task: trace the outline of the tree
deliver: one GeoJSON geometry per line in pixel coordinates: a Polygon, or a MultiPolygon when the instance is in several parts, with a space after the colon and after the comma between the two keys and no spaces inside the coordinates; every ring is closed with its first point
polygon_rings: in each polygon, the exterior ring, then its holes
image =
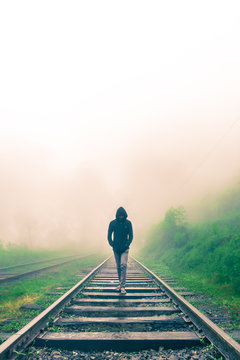
{"type": "Polygon", "coordinates": [[[187,220],[186,211],[183,206],[180,206],[176,208],[171,207],[166,213],[165,217],[161,225],[162,236],[162,241],[165,247],[180,247],[184,245],[188,238],[187,224],[187,220]]]}

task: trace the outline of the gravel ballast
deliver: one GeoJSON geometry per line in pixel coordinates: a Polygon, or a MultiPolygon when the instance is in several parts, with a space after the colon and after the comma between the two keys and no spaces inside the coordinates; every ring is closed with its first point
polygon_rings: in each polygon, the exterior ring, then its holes
{"type": "Polygon", "coordinates": [[[63,360],[106,360],[104,359],[113,360],[166,360],[164,359],[173,360],[204,360],[223,359],[219,353],[215,350],[209,346],[210,347],[198,347],[189,349],[179,350],[167,350],[160,348],[159,351],[151,350],[147,350],[139,352],[125,353],[114,352],[108,351],[87,353],[76,350],[75,351],[59,350],[48,348],[40,349],[32,347],[30,352],[26,354],[28,360],[56,360],[54,359],[63,360]]]}

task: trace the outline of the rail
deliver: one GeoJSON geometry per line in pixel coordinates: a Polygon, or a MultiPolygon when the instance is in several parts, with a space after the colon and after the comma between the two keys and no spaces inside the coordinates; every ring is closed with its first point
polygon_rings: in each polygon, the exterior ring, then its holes
{"type": "Polygon", "coordinates": [[[72,258],[66,261],[59,263],[51,265],[37,269],[26,272],[19,274],[0,279],[0,284],[6,282],[10,282],[26,276],[33,275],[40,272],[47,270],[52,269],[70,262],[72,262],[81,258],[83,258],[83,256],[77,256],[79,257],[72,258]]]}
{"type": "Polygon", "coordinates": [[[75,255],[71,255],[69,256],[53,258],[46,259],[33,262],[21,264],[13,265],[5,267],[0,268],[0,271],[6,271],[17,268],[22,267],[34,265],[42,263],[46,262],[45,263],[61,259],[67,259],[65,258],[75,257],[75,255]]]}
{"type": "Polygon", "coordinates": [[[95,268],[86,276],[79,282],[68,291],[45,310],[36,317],[23,328],[13,335],[0,346],[0,360],[16,359],[17,355],[17,352],[19,352],[26,348],[45,327],[51,317],[57,314],[72,298],[83,286],[105,263],[108,259],[108,258],[95,268]]]}
{"type": "MultiPolygon", "coordinates": [[[[240,345],[210,320],[187,301],[182,296],[178,294],[167,284],[138,260],[132,258],[133,261],[158,285],[177,306],[179,311],[183,312],[197,328],[200,334],[208,339],[219,351],[227,360],[235,360],[240,359],[240,345]]],[[[57,315],[64,306],[70,302],[72,298],[76,295],[95,274],[99,272],[102,274],[102,268],[110,258],[107,258],[78,283],[23,328],[11,337],[0,346],[0,360],[15,359],[17,353],[25,348],[43,331],[46,325],[52,317],[57,315]]],[[[113,292],[109,293],[109,283],[107,283],[107,288],[102,288],[102,294],[98,287],[100,281],[100,286],[104,287],[109,279],[107,270],[105,276],[97,275],[91,286],[85,288],[87,297],[81,300],[82,304],[84,302],[91,304],[99,305],[99,308],[89,308],[85,311],[95,316],[99,313],[102,317],[104,310],[98,302],[106,301],[109,302],[108,316],[113,315],[119,317],[124,310],[125,315],[133,310],[127,307],[121,308],[121,300],[116,309],[110,306],[119,295],[113,292]]],[[[150,299],[145,301],[150,303],[154,302],[153,295],[154,288],[147,284],[144,289],[138,288],[135,290],[130,287],[126,296],[130,305],[131,301],[143,303],[143,300],[136,300],[142,298],[140,295],[135,293],[141,291],[148,292],[150,299]]],[[[94,333],[81,333],[71,333],[70,338],[73,340],[82,340],[80,337],[89,336],[89,340],[95,336],[94,333]]],[[[140,313],[144,311],[149,317],[151,312],[159,311],[155,308],[147,307],[143,308],[139,307],[138,312],[140,313]]],[[[150,341],[150,337],[145,337],[146,333],[137,333],[143,336],[139,343],[143,346],[146,338],[146,342],[150,341]]],[[[137,276],[131,274],[129,282],[138,284],[140,280],[137,280],[137,276]]],[[[136,343],[136,338],[134,339],[127,335],[128,347],[131,341],[136,343]]],[[[46,338],[44,334],[45,340],[40,335],[40,340],[45,341],[49,341],[46,334],[46,338]]],[[[103,333],[107,340],[111,333],[103,333]]],[[[97,332],[96,336],[100,336],[100,343],[104,339],[97,332]]],[[[167,307],[164,311],[173,311],[171,308],[167,307]]],[[[117,318],[115,322],[123,322],[123,320],[117,318]]],[[[91,319],[85,319],[88,323],[95,320],[91,319]]],[[[73,305],[73,309],[76,311],[77,306],[73,305]]],[[[65,311],[69,312],[71,308],[66,308],[65,311]]],[[[112,279],[116,279],[116,275],[112,275],[112,279]]],[[[112,340],[117,341],[120,335],[118,332],[118,338],[112,340]]],[[[156,303],[165,299],[160,300],[155,299],[156,303]]],[[[54,336],[62,335],[57,332],[54,336]]],[[[79,312],[83,311],[80,305],[79,312]]],[[[144,323],[144,318],[140,320],[144,323]]],[[[151,321],[146,319],[145,321],[151,321]]]]}
{"type": "Polygon", "coordinates": [[[142,269],[143,269],[154,278],[157,283],[164,289],[170,298],[174,301],[184,314],[188,316],[194,324],[219,351],[225,358],[231,360],[235,360],[240,359],[240,344],[235,341],[215,324],[192,305],[180,295],[178,294],[168,285],[155,274],[140,262],[133,258],[142,269]]]}

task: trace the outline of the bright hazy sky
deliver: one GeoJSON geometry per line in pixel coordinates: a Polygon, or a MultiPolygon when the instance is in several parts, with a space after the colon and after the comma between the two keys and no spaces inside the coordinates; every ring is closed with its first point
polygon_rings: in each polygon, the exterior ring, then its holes
{"type": "MultiPolygon", "coordinates": [[[[131,209],[133,218],[142,222],[148,212],[146,224],[156,221],[169,206],[179,201],[184,202],[181,192],[198,181],[193,194],[206,191],[209,183],[215,188],[221,178],[224,182],[239,173],[240,137],[240,45],[240,4],[238,0],[177,1],[50,1],[6,1],[0,3],[0,156],[3,164],[1,177],[5,175],[4,166],[23,168],[26,172],[44,168],[62,181],[84,168],[97,173],[112,194],[105,211],[112,216],[118,203],[122,201],[131,209]],[[156,198],[157,191],[164,194],[164,205],[160,208],[155,202],[161,202],[162,195],[156,198]],[[163,191],[158,180],[166,179],[163,191]],[[147,208],[140,214],[138,209],[147,208]]],[[[15,173],[10,171],[8,178],[15,173]]]]}

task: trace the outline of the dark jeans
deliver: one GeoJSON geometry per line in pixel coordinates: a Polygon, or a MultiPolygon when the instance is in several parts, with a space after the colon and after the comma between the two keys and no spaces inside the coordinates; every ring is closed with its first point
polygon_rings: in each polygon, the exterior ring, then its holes
{"type": "Polygon", "coordinates": [[[114,251],[114,253],[117,269],[119,281],[120,286],[123,288],[125,288],[126,280],[126,274],[128,257],[129,249],[126,250],[126,251],[122,253],[118,253],[114,251]]]}

